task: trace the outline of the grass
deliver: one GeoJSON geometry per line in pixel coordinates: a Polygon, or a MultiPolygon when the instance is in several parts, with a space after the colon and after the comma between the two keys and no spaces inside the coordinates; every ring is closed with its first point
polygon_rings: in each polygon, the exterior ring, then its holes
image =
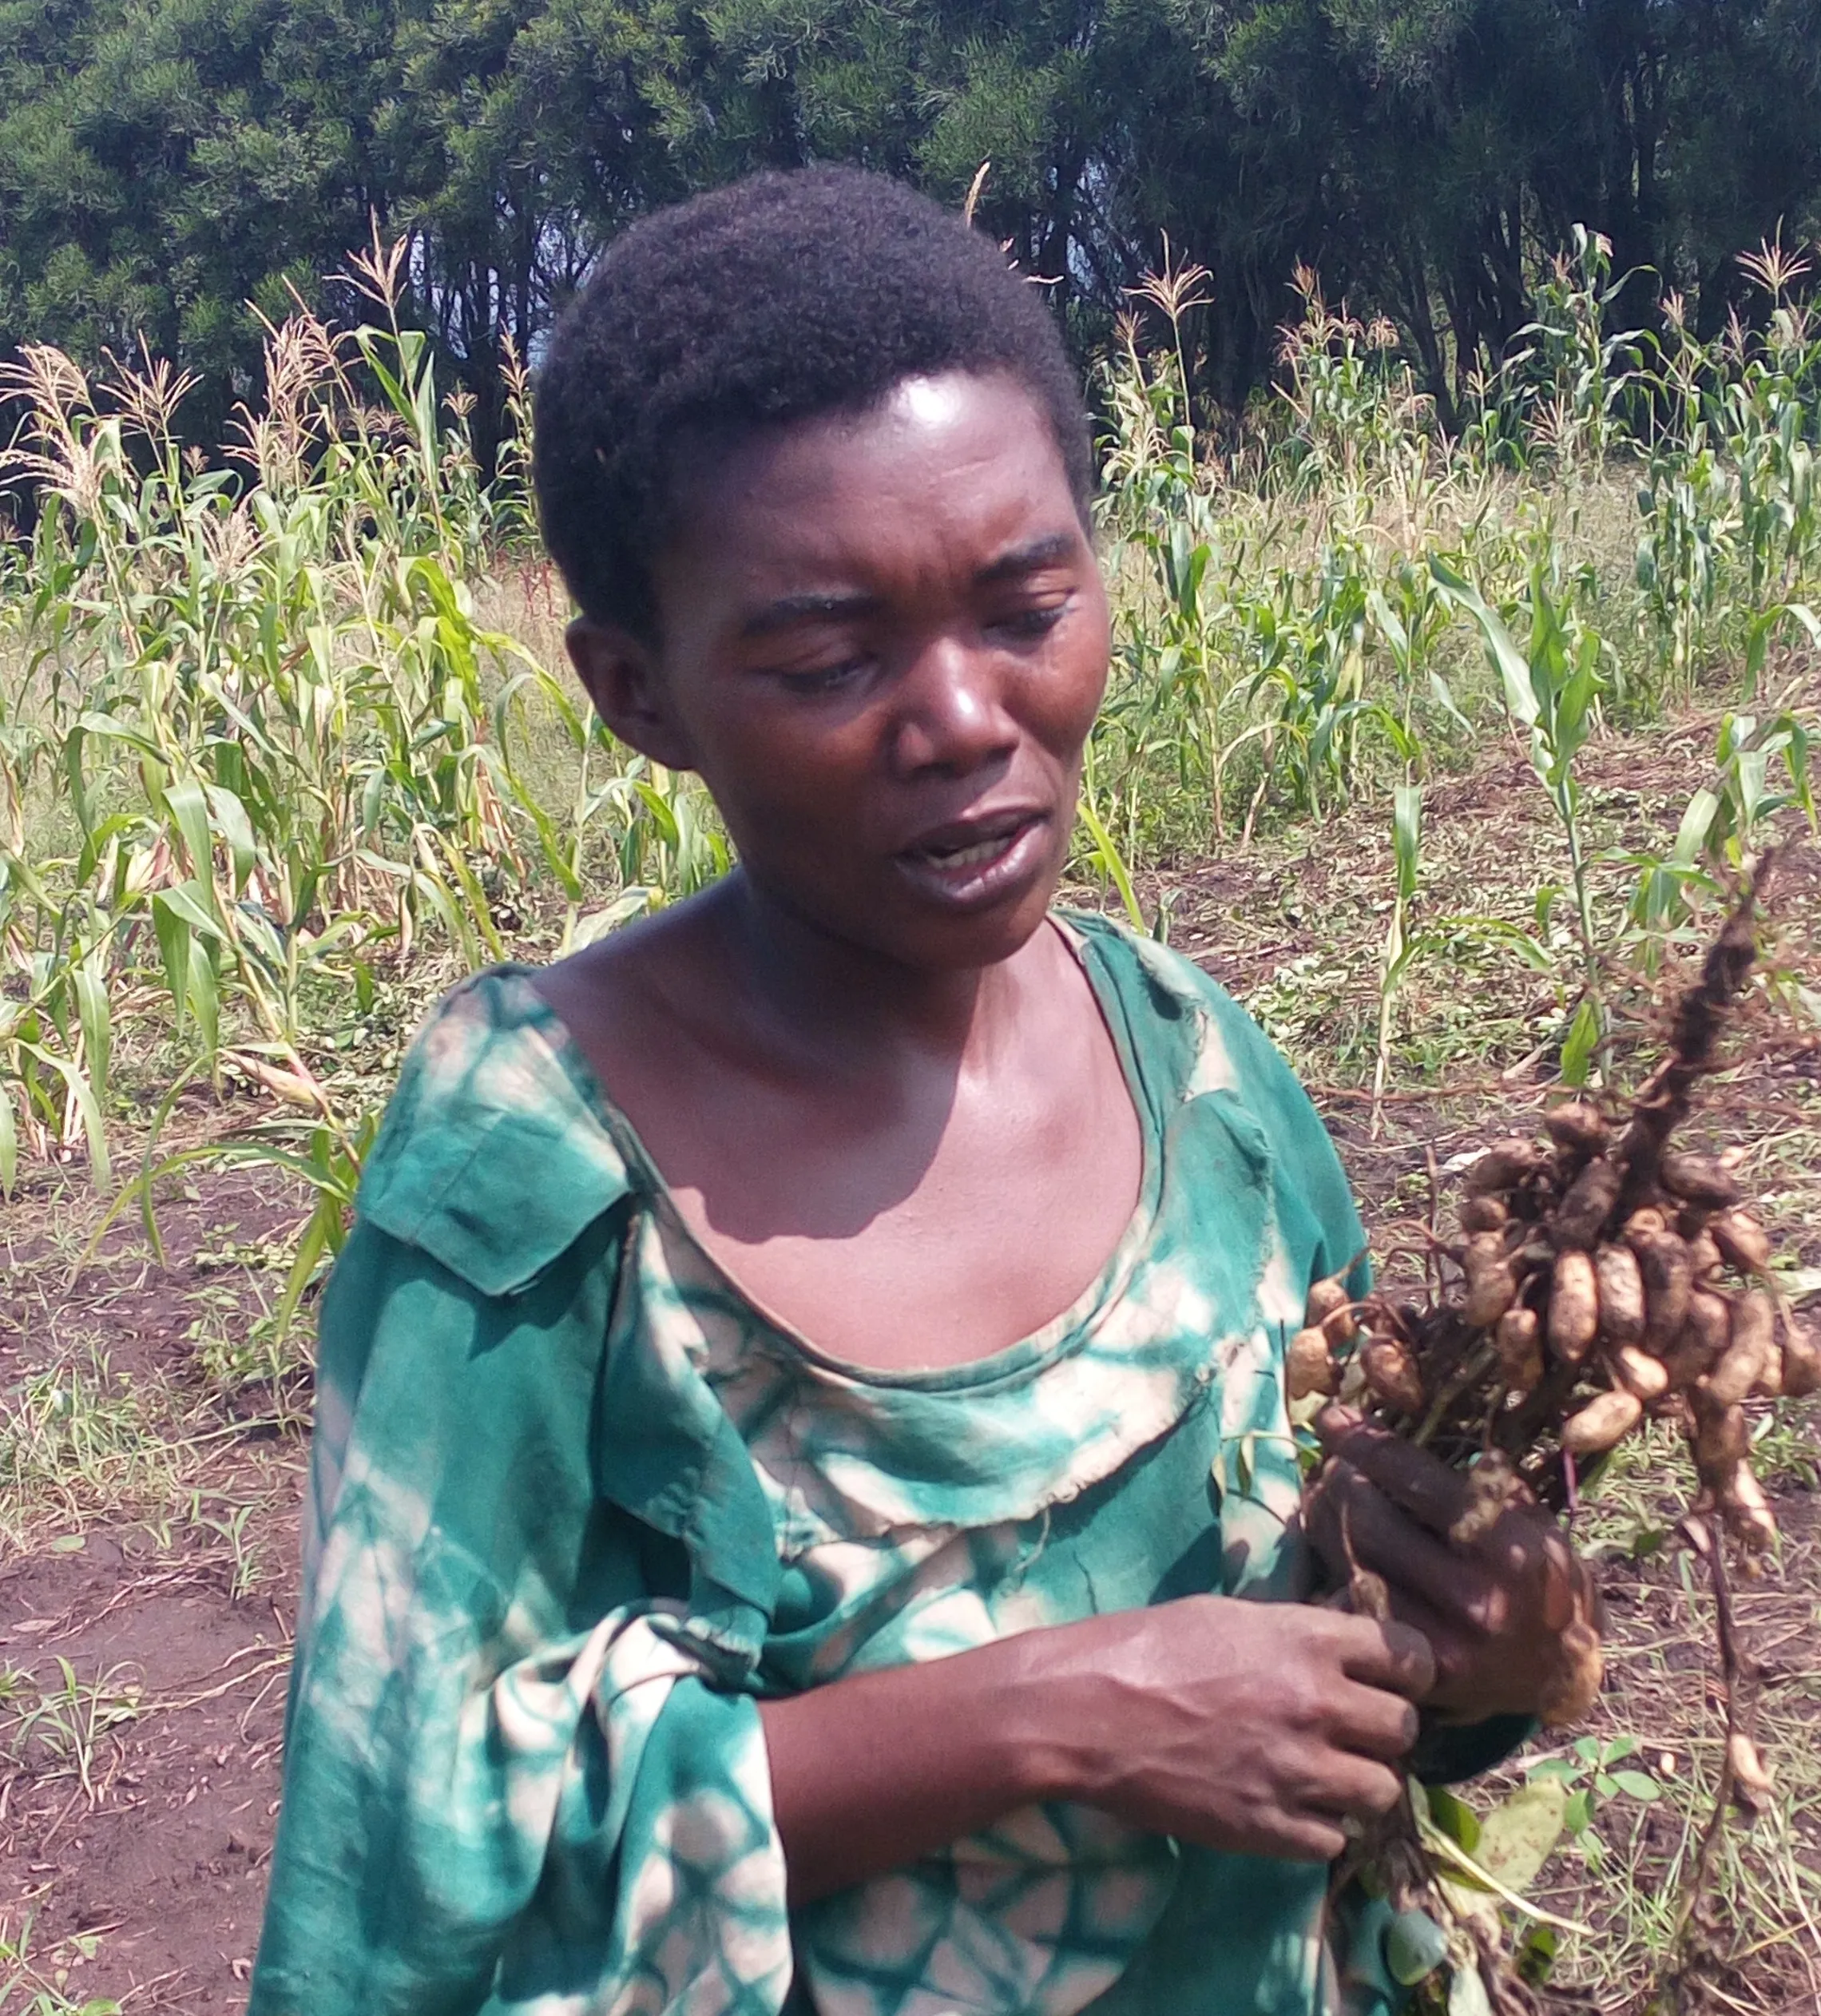
{"type": "Polygon", "coordinates": [[[101,1943],[97,1937],[78,1935],[43,1951],[34,1951],[32,1916],[27,1912],[15,1928],[0,1920],[0,2016],[121,2016],[121,2004],[110,1998],[87,1998],[73,2001],[65,1993],[72,1960],[93,1958],[101,1943]]]}

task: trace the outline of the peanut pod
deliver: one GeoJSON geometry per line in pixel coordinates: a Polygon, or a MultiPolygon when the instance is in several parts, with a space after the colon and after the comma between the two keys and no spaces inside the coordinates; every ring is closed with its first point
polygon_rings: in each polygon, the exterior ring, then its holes
{"type": "Polygon", "coordinates": [[[1821,1388],[1821,1343],[1818,1343],[1812,1332],[1786,1309],[1781,1312],[1782,1389],[1785,1396],[1794,1399],[1808,1396],[1821,1388]]]}
{"type": "Polygon", "coordinates": [[[1672,1391],[1691,1387],[1713,1368],[1727,1349],[1731,1339],[1731,1305],[1725,1297],[1708,1288],[1696,1288],[1692,1292],[1685,1324],[1664,1359],[1672,1391]]]}
{"type": "Polygon", "coordinates": [[[1696,1283],[1704,1281],[1718,1273],[1724,1264],[1723,1256],[1711,1232],[1704,1228],[1687,1240],[1691,1272],[1696,1283]]]}
{"type": "Polygon", "coordinates": [[[1672,1153],[1662,1157],[1658,1169],[1664,1188],[1676,1197],[1710,1210],[1724,1211],[1740,1203],[1742,1193],[1736,1179],[1713,1157],[1688,1153],[1672,1153]]]}
{"type": "Polygon", "coordinates": [[[1719,1494],[1718,1501],[1723,1518],[1741,1545],[1753,1553],[1766,1552],[1775,1544],[1778,1528],[1761,1486],[1747,1460],[1740,1462],[1729,1487],[1719,1494]]]}
{"type": "Polygon", "coordinates": [[[1500,1231],[1510,1220],[1509,1209],[1502,1200],[1494,1195],[1467,1197],[1460,1204],[1458,1216],[1462,1231],[1466,1234],[1500,1231]]]}
{"type": "Polygon", "coordinates": [[[1540,1323],[1535,1312],[1524,1308],[1513,1308],[1500,1318],[1494,1337],[1502,1375],[1508,1386],[1526,1395],[1541,1381],[1545,1368],[1540,1346],[1540,1323]]]}
{"type": "Polygon", "coordinates": [[[1736,1467],[1749,1451],[1749,1429],[1742,1406],[1718,1404],[1706,1391],[1697,1387],[1691,1395],[1694,1425],[1691,1448],[1702,1482],[1717,1493],[1729,1487],[1736,1467]]]}
{"type": "Polygon", "coordinates": [[[1577,1457],[1601,1453],[1613,1447],[1642,1419],[1643,1403],[1636,1394],[1620,1387],[1597,1395],[1564,1423],[1561,1443],[1565,1452],[1577,1457]]]}
{"type": "Polygon", "coordinates": [[[1761,1225],[1746,1210],[1735,1209],[1720,1213],[1710,1221],[1708,1230],[1724,1261],[1744,1276],[1760,1274],[1768,1268],[1771,1256],[1771,1241],[1761,1225]]]}
{"type": "Polygon", "coordinates": [[[1740,1297],[1732,1308],[1728,1346],[1704,1383],[1708,1393],[1721,1406],[1743,1402],[1763,1379],[1775,1347],[1775,1308],[1769,1297],[1761,1291],[1752,1291],[1740,1297]]]}
{"type": "Polygon", "coordinates": [[[1565,1363],[1577,1363],[1585,1357],[1597,1332],[1599,1314],[1597,1282],[1593,1263],[1589,1254],[1577,1248],[1559,1252],[1555,1260],[1548,1308],[1547,1335],[1553,1352],[1565,1363]]]}
{"type": "Polygon", "coordinates": [[[1574,1101],[1556,1106],[1544,1116],[1543,1127],[1556,1146],[1567,1153],[1598,1154],[1603,1151],[1610,1138],[1610,1126],[1598,1109],[1589,1101],[1574,1101]]]}
{"type": "Polygon", "coordinates": [[[1362,1327],[1354,1305],[1348,1304],[1332,1312],[1319,1326],[1331,1351],[1343,1351],[1357,1338],[1362,1327]]]}
{"type": "Polygon", "coordinates": [[[1645,1296],[1646,1320],[1644,1341],[1646,1347],[1660,1355],[1673,1343],[1686,1317],[1693,1282],[1688,1247],[1678,1236],[1665,1229],[1634,1235],[1628,1224],[1626,1240],[1637,1259],[1645,1296]]]}
{"type": "Polygon", "coordinates": [[[1727,1757],[1737,1790],[1744,1804],[1754,1807],[1773,1793],[1775,1783],[1771,1774],[1763,1761],[1752,1740],[1742,1731],[1736,1731],[1728,1737],[1727,1757]]]}
{"type": "Polygon", "coordinates": [[[1609,1343],[1618,1348],[1640,1344],[1644,1336],[1646,1310],[1643,1280],[1637,1257],[1628,1246],[1601,1245],[1595,1256],[1601,1334],[1609,1343]]]}
{"type": "Polygon", "coordinates": [[[1541,1166],[1545,1159],[1544,1152],[1535,1142],[1514,1137],[1496,1143],[1466,1173],[1463,1186],[1468,1195],[1502,1193],[1516,1189],[1541,1166]]]}
{"type": "Polygon", "coordinates": [[[1462,1510],[1449,1526],[1448,1538],[1457,1547],[1470,1548],[1490,1533],[1507,1510],[1535,1502],[1508,1457],[1497,1450],[1483,1453],[1466,1474],[1466,1500],[1462,1510]]]}
{"type": "Polygon", "coordinates": [[[1669,1371],[1664,1363],[1634,1345],[1625,1346],[1611,1353],[1609,1362],[1615,1379],[1646,1406],[1664,1397],[1670,1385],[1669,1371]]]}
{"type": "Polygon", "coordinates": [[[1622,1181],[1620,1169],[1603,1157],[1595,1157],[1580,1172],[1556,1210],[1551,1228],[1558,1246],[1591,1248],[1598,1240],[1619,1195],[1622,1181]]]}
{"type": "Polygon", "coordinates": [[[1328,1318],[1347,1306],[1350,1300],[1343,1277],[1337,1276],[1317,1280],[1310,1287],[1306,1305],[1305,1323],[1311,1327],[1319,1327],[1328,1318]]]}
{"type": "Polygon", "coordinates": [[[1367,1383],[1375,1397],[1406,1414],[1420,1413],[1424,1403],[1423,1389],[1414,1355],[1401,1339],[1385,1335],[1369,1337],[1359,1354],[1367,1383]]]}
{"type": "Polygon", "coordinates": [[[1285,1363],[1286,1389],[1288,1399],[1293,1403],[1313,1395],[1332,1396],[1338,1389],[1338,1371],[1323,1329],[1308,1327],[1295,1333],[1287,1347],[1285,1363]]]}
{"type": "Polygon", "coordinates": [[[1466,1321],[1476,1329],[1493,1327],[1515,1301],[1517,1289],[1515,1272],[1501,1232],[1474,1232],[1467,1240],[1463,1262],[1466,1293],[1462,1312],[1466,1321]]]}

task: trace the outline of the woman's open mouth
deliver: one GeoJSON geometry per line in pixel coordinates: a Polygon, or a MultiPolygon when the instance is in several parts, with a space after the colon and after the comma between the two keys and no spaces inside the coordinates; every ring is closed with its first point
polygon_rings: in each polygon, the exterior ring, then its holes
{"type": "Polygon", "coordinates": [[[1030,879],[1041,866],[1049,824],[1046,814],[1023,810],[962,822],[933,831],[896,855],[899,867],[920,891],[949,904],[971,907],[998,901],[1030,879]]]}

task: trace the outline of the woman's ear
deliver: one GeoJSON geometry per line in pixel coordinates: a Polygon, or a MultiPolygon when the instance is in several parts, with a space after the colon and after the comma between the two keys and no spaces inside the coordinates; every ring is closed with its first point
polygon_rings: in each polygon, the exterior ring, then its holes
{"type": "Polygon", "coordinates": [[[578,616],[566,628],[565,644],[572,664],[600,719],[617,737],[667,769],[688,770],[696,768],[688,736],[675,718],[655,651],[625,630],[578,616]]]}

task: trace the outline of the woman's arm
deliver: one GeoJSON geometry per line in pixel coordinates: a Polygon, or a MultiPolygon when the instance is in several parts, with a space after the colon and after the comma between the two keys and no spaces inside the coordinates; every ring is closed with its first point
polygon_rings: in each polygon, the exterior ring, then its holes
{"type": "Polygon", "coordinates": [[[1343,1846],[1341,1821],[1388,1810],[1401,1788],[1394,1765],[1416,1739],[1418,1699],[1434,1679],[1427,1645],[1415,1631],[1315,1608],[1204,1596],[1024,1634],[937,1661],[851,1677],[761,1708],[792,1902],[799,1904],[914,1860],[1037,1800],[1061,1798],[1097,1806],[1138,1827],[1220,1848],[1306,1860],[1331,1859],[1343,1846]]]}

